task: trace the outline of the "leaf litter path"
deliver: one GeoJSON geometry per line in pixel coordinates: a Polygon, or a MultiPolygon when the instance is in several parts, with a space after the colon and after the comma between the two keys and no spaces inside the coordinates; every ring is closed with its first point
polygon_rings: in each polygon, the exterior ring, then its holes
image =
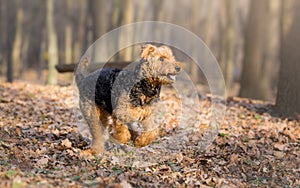
{"type": "MultiPolygon", "coordinates": [[[[16,83],[12,84],[0,83],[0,187],[82,187],[91,186],[130,187],[147,186],[206,187],[300,187],[300,126],[298,121],[290,121],[272,117],[268,113],[271,105],[258,101],[254,101],[246,99],[232,98],[227,99],[227,108],[225,120],[220,126],[219,133],[212,145],[203,153],[190,149],[184,149],[174,154],[174,158],[152,166],[138,168],[121,166],[113,162],[97,156],[93,156],[87,153],[88,143],[79,133],[73,113],[72,87],[46,86],[32,85],[24,83],[16,83]]],[[[205,116],[210,107],[210,98],[203,95],[200,103],[199,112],[201,116],[205,116]]],[[[173,130],[167,127],[167,131],[173,130]]]]}

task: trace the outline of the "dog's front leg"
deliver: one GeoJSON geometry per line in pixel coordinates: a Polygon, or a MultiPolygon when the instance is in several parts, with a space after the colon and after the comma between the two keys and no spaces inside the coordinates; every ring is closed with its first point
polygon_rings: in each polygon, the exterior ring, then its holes
{"type": "Polygon", "coordinates": [[[140,127],[143,126],[143,128],[141,129],[130,129],[133,142],[136,147],[142,147],[146,146],[150,144],[158,137],[159,133],[159,129],[153,125],[153,123],[149,117],[147,120],[142,121],[140,127]]]}

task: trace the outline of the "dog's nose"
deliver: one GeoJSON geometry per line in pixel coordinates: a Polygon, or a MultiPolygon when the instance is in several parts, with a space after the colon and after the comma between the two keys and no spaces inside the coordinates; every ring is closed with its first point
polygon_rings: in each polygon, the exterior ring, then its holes
{"type": "Polygon", "coordinates": [[[175,69],[178,73],[181,69],[181,67],[177,66],[176,65],[175,69]]]}

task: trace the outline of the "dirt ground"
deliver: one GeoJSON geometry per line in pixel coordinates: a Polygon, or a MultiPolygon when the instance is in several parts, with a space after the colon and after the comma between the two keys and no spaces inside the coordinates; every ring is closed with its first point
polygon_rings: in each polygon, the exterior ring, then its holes
{"type": "Polygon", "coordinates": [[[112,187],[212,187],[300,187],[300,126],[298,120],[290,120],[273,117],[269,113],[272,105],[264,102],[230,97],[225,101],[220,99],[216,102],[226,106],[226,114],[212,143],[203,150],[199,150],[199,143],[206,142],[204,135],[210,124],[212,98],[201,94],[198,107],[193,106],[184,117],[190,120],[184,122],[186,127],[193,127],[192,132],[184,132],[191,130],[180,127],[180,122],[176,117],[182,108],[187,109],[187,105],[179,100],[172,92],[163,94],[162,98],[171,113],[165,113],[162,119],[161,136],[154,144],[141,150],[137,149],[127,150],[128,146],[122,146],[103,155],[91,155],[89,151],[89,139],[81,134],[77,125],[79,120],[74,113],[73,86],[46,86],[17,82],[12,84],[0,83],[0,187],[86,187],[90,186],[99,187],[107,186],[112,187]],[[152,158],[152,164],[142,160],[152,158]],[[200,117],[199,121],[192,121],[193,117],[196,118],[200,117]],[[128,162],[121,159],[130,159],[135,160],[128,162]],[[172,138],[180,139],[172,142],[172,138]],[[135,161],[138,161],[140,165],[136,165],[135,161]]]}

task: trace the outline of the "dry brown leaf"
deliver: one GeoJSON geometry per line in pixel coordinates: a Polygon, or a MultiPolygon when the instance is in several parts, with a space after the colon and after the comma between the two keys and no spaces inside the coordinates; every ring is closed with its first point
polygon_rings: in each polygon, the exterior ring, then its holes
{"type": "Polygon", "coordinates": [[[275,143],[274,146],[274,148],[280,151],[284,151],[287,147],[287,144],[277,143],[275,143]]]}
{"type": "Polygon", "coordinates": [[[72,141],[71,143],[69,139],[65,139],[61,141],[63,142],[61,143],[62,145],[63,146],[67,148],[71,148],[72,146],[72,141]]]}

